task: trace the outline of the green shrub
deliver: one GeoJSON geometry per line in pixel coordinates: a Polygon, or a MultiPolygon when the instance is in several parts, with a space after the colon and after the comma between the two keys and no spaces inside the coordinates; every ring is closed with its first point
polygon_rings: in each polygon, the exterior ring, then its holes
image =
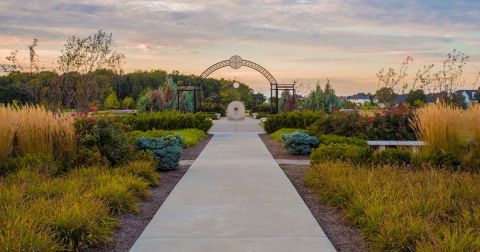
{"type": "Polygon", "coordinates": [[[138,137],[159,138],[171,135],[178,135],[182,138],[183,142],[183,147],[187,148],[188,147],[195,145],[208,135],[202,130],[193,128],[193,129],[168,130],[151,130],[143,132],[141,131],[133,131],[127,134],[130,141],[134,143],[138,137]]]}
{"type": "Polygon", "coordinates": [[[122,124],[117,121],[115,117],[107,116],[99,116],[97,117],[79,117],[75,122],[75,129],[77,136],[77,145],[81,151],[83,150],[96,147],[104,157],[108,159],[113,165],[117,164],[126,154],[129,150],[128,140],[122,128],[122,124]]]}
{"type": "Polygon", "coordinates": [[[42,154],[26,154],[26,155],[14,158],[9,158],[4,162],[0,164],[0,176],[4,176],[9,173],[17,171],[22,169],[26,169],[52,175],[58,174],[62,170],[62,166],[61,162],[54,160],[53,156],[42,154]]]}
{"type": "Polygon", "coordinates": [[[282,139],[284,143],[284,145],[288,153],[293,154],[309,154],[311,151],[311,149],[318,146],[318,139],[305,133],[297,132],[295,133],[282,135],[282,139]]]}
{"type": "Polygon", "coordinates": [[[157,112],[155,113],[142,113],[135,115],[127,115],[122,117],[122,120],[134,130],[146,131],[155,129],[170,130],[182,129],[195,128],[200,129],[207,133],[213,124],[212,121],[206,113],[196,113],[194,114],[190,113],[168,112],[157,112]]]}
{"type": "Polygon", "coordinates": [[[137,150],[146,150],[152,152],[155,159],[159,160],[157,167],[158,170],[164,171],[173,170],[178,167],[182,152],[182,147],[183,143],[182,138],[178,135],[173,135],[160,138],[149,138],[141,137],[137,139],[136,146],[137,150]]]}
{"type": "Polygon", "coordinates": [[[318,137],[320,145],[321,144],[328,145],[332,143],[342,143],[364,147],[368,147],[368,143],[364,140],[359,138],[353,137],[347,137],[335,135],[321,135],[318,137]]]}
{"type": "Polygon", "coordinates": [[[389,148],[382,151],[376,152],[373,159],[374,163],[378,165],[392,165],[403,166],[412,164],[413,159],[412,154],[410,151],[404,149],[394,148],[389,148]]]}
{"type": "Polygon", "coordinates": [[[413,117],[412,112],[403,108],[398,108],[400,109],[385,110],[379,113],[375,113],[374,116],[365,116],[358,113],[344,112],[338,112],[321,117],[308,127],[309,134],[314,135],[318,137],[325,134],[331,134],[349,137],[356,137],[368,140],[416,140],[416,137],[413,128],[410,123],[413,117]]]}
{"type": "Polygon", "coordinates": [[[285,128],[283,128],[276,130],[274,133],[270,134],[271,138],[278,142],[282,142],[282,135],[295,133],[297,132],[301,133],[305,133],[306,131],[307,130],[303,129],[285,128]]]}
{"type": "Polygon", "coordinates": [[[305,129],[313,123],[318,119],[324,117],[326,114],[315,112],[290,112],[288,113],[283,113],[269,116],[267,121],[263,124],[265,131],[269,134],[271,134],[277,130],[283,128],[296,128],[305,129]]]}
{"type": "Polygon", "coordinates": [[[351,162],[355,164],[359,164],[367,162],[371,158],[372,154],[371,150],[367,147],[360,146],[347,144],[343,143],[334,143],[327,145],[321,145],[317,148],[312,151],[311,156],[311,164],[316,164],[320,163],[324,161],[334,161],[338,160],[351,162]]]}

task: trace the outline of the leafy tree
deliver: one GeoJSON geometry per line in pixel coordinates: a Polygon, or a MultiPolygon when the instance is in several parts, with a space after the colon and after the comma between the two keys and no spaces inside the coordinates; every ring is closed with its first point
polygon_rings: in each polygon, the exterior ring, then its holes
{"type": "Polygon", "coordinates": [[[120,103],[117,97],[115,92],[113,92],[109,94],[105,100],[104,105],[105,108],[110,109],[118,109],[120,107],[120,103]]]}
{"type": "Polygon", "coordinates": [[[108,69],[117,72],[121,72],[121,65],[125,57],[122,53],[116,51],[114,42],[111,33],[107,33],[99,29],[98,32],[85,38],[81,38],[75,35],[67,39],[65,46],[60,55],[57,61],[60,71],[64,74],[60,80],[62,82],[66,82],[73,81],[68,79],[66,73],[76,72],[81,74],[75,85],[75,93],[68,95],[73,95],[74,105],[81,110],[86,110],[91,102],[99,99],[102,94],[96,85],[95,72],[100,69],[108,69]]]}
{"type": "Polygon", "coordinates": [[[393,89],[394,88],[387,87],[383,87],[376,91],[375,96],[380,104],[382,104],[387,108],[391,108],[394,104],[395,99],[396,95],[393,89]]]}
{"type": "Polygon", "coordinates": [[[122,108],[127,109],[129,109],[133,107],[134,103],[135,103],[133,98],[127,96],[127,97],[124,98],[122,102],[122,108]]]}
{"type": "Polygon", "coordinates": [[[421,89],[418,89],[414,90],[410,90],[406,97],[406,101],[408,104],[418,106],[416,105],[426,104],[427,102],[427,96],[423,90],[421,89]]]}

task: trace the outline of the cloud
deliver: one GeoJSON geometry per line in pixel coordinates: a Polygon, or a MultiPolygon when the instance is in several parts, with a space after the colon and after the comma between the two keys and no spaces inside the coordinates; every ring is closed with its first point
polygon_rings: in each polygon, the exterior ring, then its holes
{"type": "MultiPolygon", "coordinates": [[[[44,1],[8,0],[0,2],[0,50],[18,49],[19,41],[31,41],[32,37],[40,38],[40,47],[45,46],[52,57],[59,52],[66,38],[74,34],[85,36],[93,33],[100,29],[113,33],[119,47],[127,55],[127,69],[152,68],[176,69],[198,73],[211,64],[237,54],[260,61],[283,78],[294,78],[300,76],[347,75],[351,78],[374,80],[376,71],[381,67],[396,66],[408,54],[420,59],[416,62],[438,61],[454,47],[476,56],[480,54],[480,35],[478,31],[480,2],[476,1],[398,0],[387,1],[375,0],[264,0],[191,0],[82,0],[73,2],[68,0],[44,1]]],[[[474,66],[480,59],[472,57],[474,66]]],[[[0,55],[0,64],[5,56],[0,55]]],[[[352,89],[358,87],[352,84],[352,89]]]]}

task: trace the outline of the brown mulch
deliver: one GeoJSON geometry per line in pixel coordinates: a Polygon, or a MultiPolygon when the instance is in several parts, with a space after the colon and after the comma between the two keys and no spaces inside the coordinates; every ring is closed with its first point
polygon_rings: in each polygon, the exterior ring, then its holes
{"type": "Polygon", "coordinates": [[[330,240],[334,246],[338,251],[368,251],[366,243],[360,229],[353,226],[348,223],[343,216],[341,210],[320,203],[319,199],[311,189],[305,186],[304,181],[305,173],[309,166],[307,165],[281,165],[283,170],[294,186],[330,240]]]}
{"type": "MultiPolygon", "coordinates": [[[[113,236],[113,242],[107,247],[88,250],[91,251],[128,251],[133,245],[169,194],[188,169],[190,165],[180,166],[175,171],[161,172],[160,175],[160,185],[156,187],[152,187],[150,191],[150,199],[141,203],[141,211],[138,215],[132,214],[123,215],[118,218],[119,224],[119,228],[113,236]]],[[[195,160],[203,150],[213,136],[209,134],[207,137],[194,146],[184,149],[181,160],[195,160]]]]}
{"type": "Polygon", "coordinates": [[[265,133],[258,134],[262,140],[269,150],[272,155],[275,159],[284,159],[305,160],[309,160],[309,155],[297,155],[289,154],[282,145],[282,144],[274,140],[266,133],[265,133]]]}
{"type": "MultiPolygon", "coordinates": [[[[368,248],[360,229],[357,228],[349,224],[345,219],[340,209],[339,209],[322,204],[319,199],[311,189],[305,186],[304,181],[305,173],[309,167],[308,165],[281,165],[281,167],[296,189],[334,246],[339,251],[368,251],[368,248]]],[[[260,137],[269,150],[272,155],[275,159],[293,159],[297,160],[302,159],[309,159],[309,155],[296,155],[288,154],[282,145],[273,139],[267,134],[260,134],[260,137]]]]}

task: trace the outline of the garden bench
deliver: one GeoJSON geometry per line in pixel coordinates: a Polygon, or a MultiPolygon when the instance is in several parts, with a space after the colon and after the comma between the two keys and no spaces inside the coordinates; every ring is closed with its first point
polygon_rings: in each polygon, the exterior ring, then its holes
{"type": "Polygon", "coordinates": [[[414,152],[418,151],[419,147],[424,146],[426,142],[422,141],[367,141],[368,145],[377,148],[382,151],[386,149],[387,146],[394,146],[398,147],[398,146],[411,148],[414,152]]]}

